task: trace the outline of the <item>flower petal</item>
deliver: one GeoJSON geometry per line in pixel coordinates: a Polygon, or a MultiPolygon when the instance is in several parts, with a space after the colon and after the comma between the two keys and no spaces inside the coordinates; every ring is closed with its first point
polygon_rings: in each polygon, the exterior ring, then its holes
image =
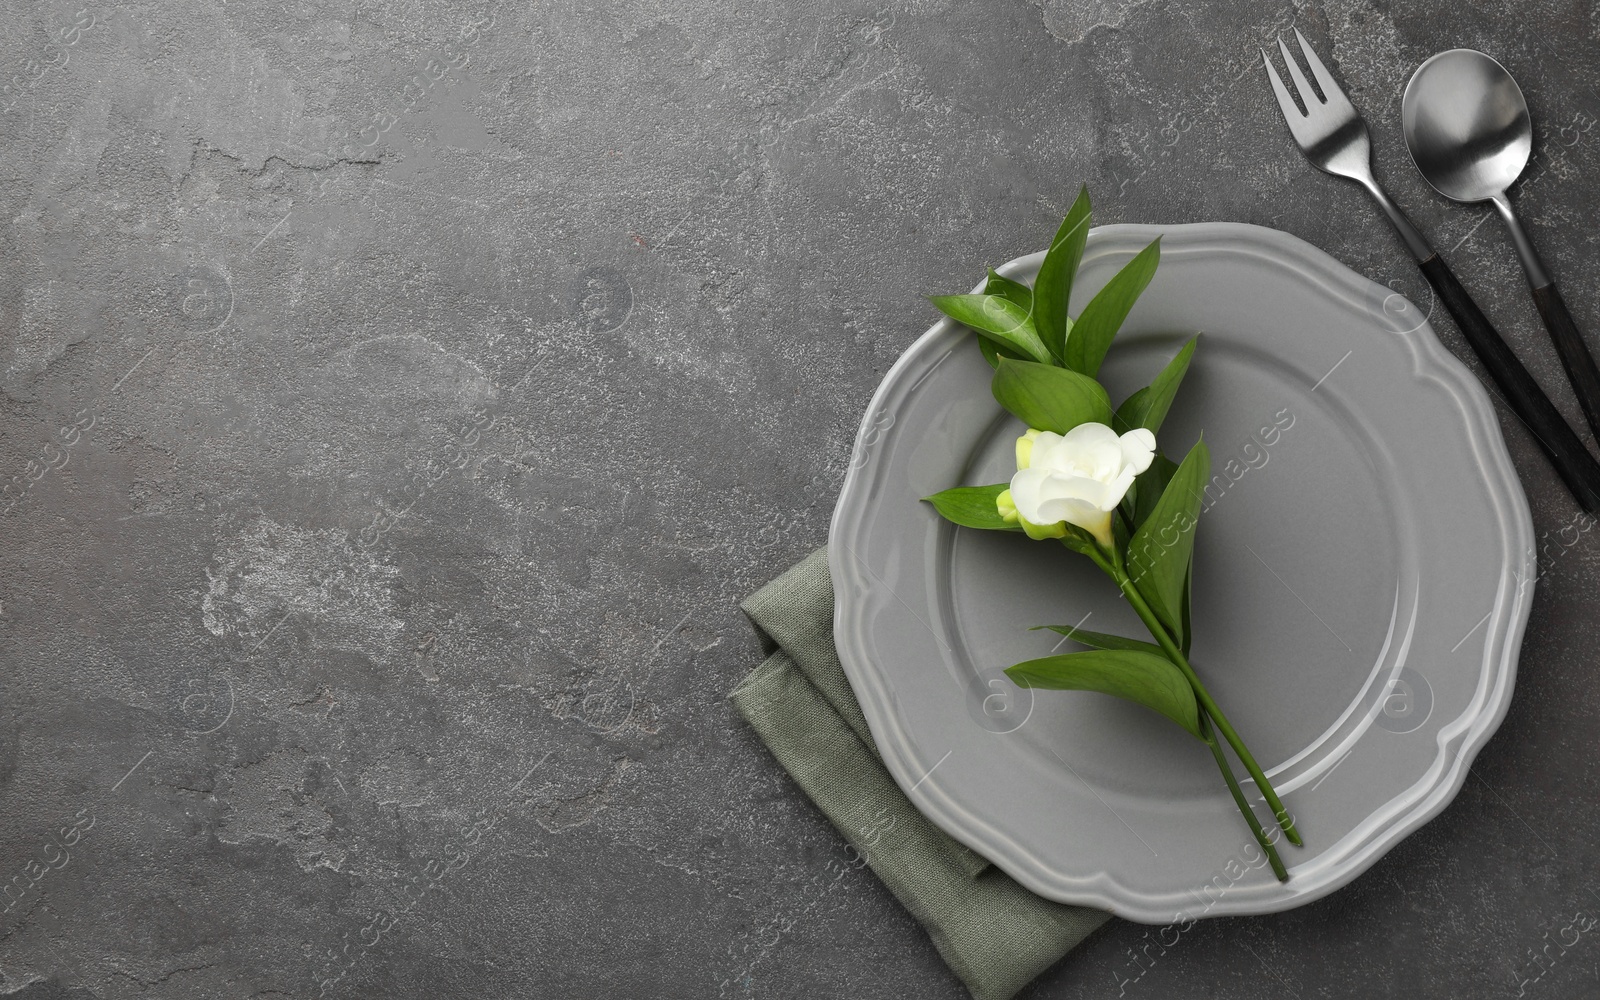
{"type": "MultiPolygon", "coordinates": [[[[1055,461],[1063,439],[1061,435],[1048,431],[1029,430],[1032,437],[1028,464],[1024,467],[1019,461],[1019,468],[1030,467],[1052,467],[1055,461]]],[[[1021,442],[1019,441],[1019,458],[1021,450],[1021,442]]]]}
{"type": "Polygon", "coordinates": [[[1040,482],[1035,507],[1040,517],[1049,521],[1070,520],[1075,516],[1097,516],[1098,512],[1115,506],[1115,499],[1107,506],[1105,502],[1110,486],[1093,478],[1057,473],[1049,476],[1040,482]]]}
{"type": "Polygon", "coordinates": [[[1035,465],[1018,471],[1013,477],[1010,484],[1011,499],[1016,510],[1022,519],[1038,524],[1050,522],[1039,515],[1038,506],[1043,497],[1042,492],[1043,484],[1051,475],[1045,470],[1035,465]]]}
{"type": "Polygon", "coordinates": [[[1132,468],[1136,475],[1145,472],[1153,461],[1156,447],[1155,435],[1149,429],[1140,427],[1123,434],[1119,440],[1125,466],[1132,468]]]}
{"type": "Polygon", "coordinates": [[[1063,498],[1050,499],[1041,505],[1041,514],[1050,522],[1064,521],[1087,528],[1103,519],[1104,512],[1095,501],[1081,498],[1063,498]]]}
{"type": "Polygon", "coordinates": [[[1117,432],[1104,424],[1079,424],[1062,436],[1060,452],[1072,455],[1072,463],[1082,475],[1091,475],[1095,478],[1112,478],[1122,466],[1122,444],[1117,439],[1117,432]]]}
{"type": "Polygon", "coordinates": [[[1068,432],[1059,451],[1070,457],[1057,465],[1064,471],[1070,471],[1104,481],[1109,481],[1114,478],[1124,463],[1123,452],[1120,441],[1114,430],[1105,424],[1088,423],[1079,425],[1068,432]]]}
{"type": "Polygon", "coordinates": [[[1104,511],[1113,510],[1121,501],[1133,483],[1137,474],[1132,466],[1124,466],[1116,480],[1106,486],[1105,491],[1100,501],[1100,509],[1104,511]]]}
{"type": "Polygon", "coordinates": [[[1091,422],[1077,425],[1068,431],[1063,437],[1063,441],[1069,446],[1075,449],[1084,449],[1107,443],[1113,443],[1118,441],[1117,435],[1112,428],[1104,424],[1091,422]]]}

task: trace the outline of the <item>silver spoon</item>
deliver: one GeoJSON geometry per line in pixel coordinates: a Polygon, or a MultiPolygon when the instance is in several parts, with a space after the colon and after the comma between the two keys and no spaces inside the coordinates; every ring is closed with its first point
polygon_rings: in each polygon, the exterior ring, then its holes
{"type": "Polygon", "coordinates": [[[1405,140],[1418,170],[1439,193],[1459,202],[1491,201],[1505,222],[1528,279],[1534,299],[1592,430],[1600,439],[1600,373],[1564,301],[1517,218],[1506,193],[1526,167],[1532,144],[1531,117],[1520,87],[1504,67],[1486,54],[1471,49],[1453,49],[1432,56],[1415,71],[1405,90],[1401,109],[1405,140]]]}

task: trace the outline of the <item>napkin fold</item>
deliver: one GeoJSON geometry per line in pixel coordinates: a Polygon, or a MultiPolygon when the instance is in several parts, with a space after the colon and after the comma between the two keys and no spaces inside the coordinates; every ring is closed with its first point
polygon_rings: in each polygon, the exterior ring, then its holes
{"type": "Polygon", "coordinates": [[[834,597],[825,549],[818,550],[741,603],[771,654],[733,689],[729,697],[778,761],[928,933],[941,956],[977,1000],[1007,1000],[1110,918],[1104,911],[1055,903],[1037,896],[937,828],[916,809],[886,770],[840,663],[833,640],[834,597]]]}

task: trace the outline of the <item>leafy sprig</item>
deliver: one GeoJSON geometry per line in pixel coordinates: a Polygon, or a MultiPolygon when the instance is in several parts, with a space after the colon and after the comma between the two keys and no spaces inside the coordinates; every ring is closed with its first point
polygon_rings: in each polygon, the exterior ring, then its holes
{"type": "MultiPolygon", "coordinates": [[[[1050,536],[1092,560],[1114,581],[1155,642],[1060,626],[1043,626],[1091,648],[1024,661],[1006,670],[1019,687],[1096,691],[1139,703],[1167,717],[1208,746],[1237,805],[1281,880],[1289,878],[1273,841],[1245,799],[1221,745],[1227,743],[1257,785],[1283,834],[1297,846],[1303,841],[1271,783],[1190,664],[1192,561],[1203,491],[1210,477],[1210,454],[1202,438],[1176,463],[1158,451],[1118,504],[1111,531],[1097,534],[1063,521],[1050,536]]],[[[937,309],[976,332],[981,353],[995,370],[990,389],[998,403],[1032,429],[1062,435],[1084,424],[1106,424],[1119,434],[1142,428],[1155,435],[1160,430],[1191,363],[1199,338],[1191,338],[1149,383],[1115,406],[1096,375],[1133,305],[1152,281],[1160,262],[1160,238],[1136,254],[1072,318],[1070,306],[1090,227],[1091,209],[1087,188],[1082,188],[1054,237],[1031,287],[991,270],[982,293],[931,297],[937,309]]],[[[1011,483],[952,488],[926,498],[945,519],[970,529],[1023,531],[1014,506],[1008,510],[1011,483]]]]}

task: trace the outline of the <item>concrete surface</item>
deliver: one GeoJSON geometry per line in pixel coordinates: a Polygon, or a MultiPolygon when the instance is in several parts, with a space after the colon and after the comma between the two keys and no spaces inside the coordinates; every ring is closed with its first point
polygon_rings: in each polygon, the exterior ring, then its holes
{"type": "MultiPolygon", "coordinates": [[[[1537,161],[1517,200],[1583,326],[1600,332],[1595,204],[1600,183],[1600,13],[1590,4],[1332,2],[1299,6],[1135,0],[764,4],[193,3],[0,2],[0,482],[0,878],[12,880],[0,924],[0,991],[19,997],[964,997],[924,935],[775,766],[723,697],[760,654],[735,602],[822,541],[860,411],[888,364],[935,318],[921,295],[967,287],[984,267],[1040,247],[1084,180],[1104,221],[1240,220],[1293,231],[1421,303],[1431,299],[1400,245],[1355,188],[1318,175],[1293,150],[1262,78],[1257,47],[1296,24],[1325,51],[1376,128],[1381,172],[1576,422],[1579,418],[1497,222],[1431,195],[1399,145],[1399,93],[1412,68],[1435,50],[1464,44],[1497,54],[1522,80],[1538,123],[1537,161]]],[[[1600,914],[1596,661],[1600,534],[1548,548],[1512,712],[1451,809],[1336,897],[1279,917],[1204,922],[1164,949],[1141,927],[1115,922],[1025,992],[1024,997],[1588,996],[1600,974],[1600,944],[1575,913],[1600,914]]],[[[1570,526],[1576,509],[1521,427],[1501,414],[1542,533],[1570,526]]]]}

